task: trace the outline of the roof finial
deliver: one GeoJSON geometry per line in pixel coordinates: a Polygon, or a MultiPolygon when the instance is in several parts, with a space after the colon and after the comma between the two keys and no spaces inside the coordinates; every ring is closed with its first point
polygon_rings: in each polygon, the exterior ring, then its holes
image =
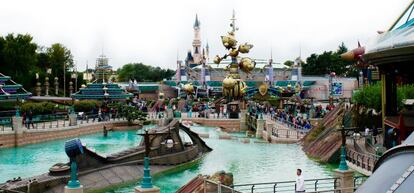
{"type": "Polygon", "coordinates": [[[234,33],[237,29],[238,31],[238,27],[236,27],[236,22],[235,24],[236,19],[235,15],[235,11],[233,8],[233,14],[231,20],[232,21],[230,25],[232,28],[232,32],[234,33]]]}

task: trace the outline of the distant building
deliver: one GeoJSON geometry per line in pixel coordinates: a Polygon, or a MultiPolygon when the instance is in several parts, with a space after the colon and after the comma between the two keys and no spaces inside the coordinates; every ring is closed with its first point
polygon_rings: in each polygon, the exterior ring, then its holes
{"type": "MultiPolygon", "coordinates": [[[[117,84],[113,83],[113,75],[112,66],[110,66],[108,62],[110,60],[103,54],[98,57],[96,62],[95,69],[92,73],[92,83],[88,83],[86,86],[82,88],[77,92],[71,95],[73,98],[79,100],[125,100],[133,96],[133,94],[129,93],[124,89],[117,84]]],[[[88,68],[85,75],[89,78],[90,74],[88,68]]]]}

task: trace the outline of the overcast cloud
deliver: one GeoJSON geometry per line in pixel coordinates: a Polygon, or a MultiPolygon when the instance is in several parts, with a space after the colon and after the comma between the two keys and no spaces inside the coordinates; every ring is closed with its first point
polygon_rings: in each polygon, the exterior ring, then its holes
{"type": "Polygon", "coordinates": [[[41,45],[48,46],[53,43],[59,42],[71,49],[79,69],[85,69],[87,60],[91,67],[103,49],[105,54],[111,58],[110,62],[116,69],[129,62],[141,62],[151,65],[174,69],[178,50],[180,60],[185,58],[186,53],[191,47],[195,14],[197,13],[201,22],[201,35],[204,46],[207,40],[210,46],[210,58],[217,54],[224,54],[224,49],[221,44],[219,37],[228,31],[232,9],[236,10],[237,23],[240,29],[236,34],[239,42],[248,42],[255,45],[250,54],[251,58],[261,58],[266,59],[270,57],[270,49],[273,48],[273,56],[275,61],[280,62],[297,57],[301,47],[303,59],[311,54],[334,49],[343,41],[350,48],[356,47],[358,39],[363,44],[376,35],[376,30],[386,30],[396,19],[410,1],[406,0],[264,0],[208,0],[202,1],[190,0],[67,0],[0,0],[0,35],[5,35],[9,33],[28,33],[34,36],[34,40],[41,45]]]}

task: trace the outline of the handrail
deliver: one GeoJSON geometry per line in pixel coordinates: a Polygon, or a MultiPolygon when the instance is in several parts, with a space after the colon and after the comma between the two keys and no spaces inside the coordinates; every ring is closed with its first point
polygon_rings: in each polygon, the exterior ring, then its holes
{"type": "MultiPolygon", "coordinates": [[[[255,183],[245,184],[241,184],[233,185],[233,187],[247,186],[254,185],[265,185],[279,183],[277,184],[286,183],[294,183],[297,181],[280,181],[278,182],[267,182],[255,183]]],[[[322,178],[318,179],[311,179],[303,180],[306,182],[318,180],[329,180],[340,179],[338,178],[322,178]]]]}
{"type": "Polygon", "coordinates": [[[347,156],[346,157],[348,161],[349,161],[357,166],[372,172],[376,163],[379,159],[380,156],[372,154],[364,154],[348,148],[346,152],[347,156]]]}
{"type": "Polygon", "coordinates": [[[294,128],[294,129],[303,131],[304,132],[309,132],[309,130],[313,128],[312,127],[309,129],[306,129],[302,126],[291,122],[281,118],[277,117],[274,119],[272,120],[274,120],[278,122],[278,123],[285,124],[290,128],[294,128]],[[294,125],[293,126],[293,127],[290,126],[294,125]]]}
{"type": "MultiPolygon", "coordinates": [[[[360,179],[364,180],[362,176],[355,176],[353,182],[353,187],[340,188],[340,178],[329,178],[311,179],[305,180],[305,186],[308,188],[306,192],[312,193],[335,192],[339,192],[343,190],[347,190],[350,189],[354,190],[362,184],[360,179]]],[[[291,192],[295,190],[295,186],[296,181],[282,181],[280,182],[267,182],[259,183],[239,184],[231,186],[236,190],[242,192],[252,192],[250,193],[259,192],[261,193],[266,192],[270,192],[274,193],[279,192],[291,192]]]]}

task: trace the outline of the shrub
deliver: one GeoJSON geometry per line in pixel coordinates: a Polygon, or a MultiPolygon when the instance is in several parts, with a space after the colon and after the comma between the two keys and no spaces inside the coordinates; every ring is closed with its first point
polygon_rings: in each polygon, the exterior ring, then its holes
{"type": "Polygon", "coordinates": [[[101,102],[94,100],[83,100],[79,101],[76,101],[74,104],[74,108],[76,112],[88,112],[90,111],[97,106],[100,106],[101,104],[101,102]]]}
{"type": "MultiPolygon", "coordinates": [[[[372,108],[376,110],[376,111],[380,111],[381,109],[381,85],[382,84],[379,83],[375,84],[366,86],[362,89],[358,90],[352,97],[352,101],[357,104],[363,106],[367,108],[372,108]]],[[[413,99],[414,97],[414,85],[403,85],[397,87],[397,100],[398,108],[400,111],[403,107],[402,100],[405,99],[413,99]]]]}
{"type": "Polygon", "coordinates": [[[22,112],[27,112],[32,111],[34,115],[48,114],[52,114],[54,110],[59,106],[55,104],[50,102],[27,102],[22,104],[21,104],[20,108],[22,112]]]}

